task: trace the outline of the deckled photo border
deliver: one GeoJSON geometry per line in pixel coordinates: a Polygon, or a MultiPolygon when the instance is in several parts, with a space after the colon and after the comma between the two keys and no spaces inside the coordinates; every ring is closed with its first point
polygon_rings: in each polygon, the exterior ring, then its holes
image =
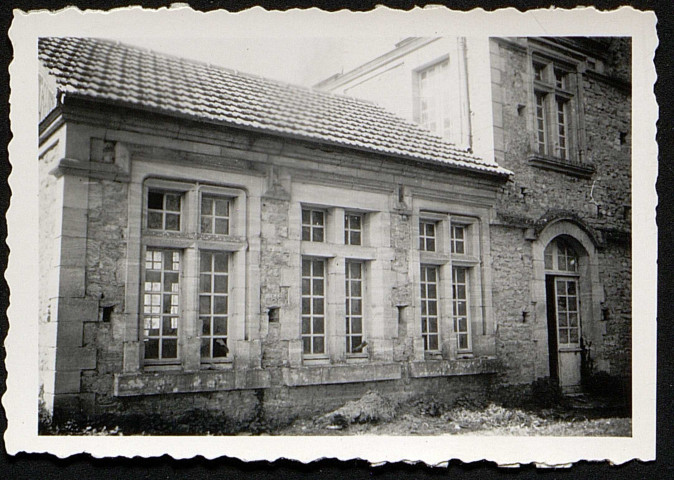
{"type": "Polygon", "coordinates": [[[220,10],[204,14],[186,7],[152,10],[131,7],[105,12],[82,12],[72,7],[58,12],[17,12],[9,33],[15,55],[10,67],[10,116],[13,138],[9,147],[12,172],[9,179],[12,195],[7,218],[10,255],[6,277],[11,293],[8,315],[10,328],[6,341],[7,393],[1,398],[9,420],[5,440],[7,452],[48,452],[61,457],[86,452],[96,457],[121,456],[151,457],[167,454],[175,458],[189,458],[200,455],[210,459],[225,455],[247,461],[287,458],[306,462],[322,458],[364,459],[370,462],[421,461],[434,466],[456,458],[466,462],[489,460],[502,465],[524,464],[563,465],[583,460],[607,460],[618,465],[633,459],[648,460],[655,459],[656,285],[657,232],[655,223],[657,156],[655,136],[658,113],[653,88],[656,79],[653,58],[657,42],[654,14],[625,7],[608,13],[585,7],[572,10],[534,10],[523,13],[514,10],[454,12],[441,6],[404,12],[381,8],[366,13],[306,11],[268,12],[258,7],[234,15],[220,10]],[[358,436],[328,437],[221,436],[191,437],[38,436],[37,293],[38,280],[37,249],[38,218],[37,135],[37,38],[43,36],[121,36],[125,29],[136,36],[141,25],[144,35],[164,35],[169,23],[173,34],[189,39],[196,31],[201,36],[371,36],[377,32],[404,31],[411,35],[516,36],[630,36],[633,40],[632,71],[632,184],[633,306],[633,355],[633,396],[632,437],[482,437],[475,435],[419,437],[415,436],[385,437],[358,436]]]}

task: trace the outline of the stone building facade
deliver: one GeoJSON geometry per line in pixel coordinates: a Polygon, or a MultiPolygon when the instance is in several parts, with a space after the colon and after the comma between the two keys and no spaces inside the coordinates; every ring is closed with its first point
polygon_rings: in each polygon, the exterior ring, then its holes
{"type": "Polygon", "coordinates": [[[592,384],[612,385],[628,394],[631,375],[631,44],[628,38],[409,38],[399,43],[394,50],[352,71],[326,79],[317,88],[358,96],[395,109],[400,115],[428,126],[449,140],[461,143],[515,173],[499,192],[490,226],[492,290],[496,331],[496,354],[501,366],[501,383],[519,385],[550,377],[570,392],[592,384]],[[460,115],[447,106],[446,99],[455,100],[464,90],[460,115]],[[389,99],[400,92],[396,103],[389,99]]]}
{"type": "MultiPolygon", "coordinates": [[[[56,418],[158,412],[210,411],[236,426],[263,419],[277,421],[334,408],[373,389],[401,398],[427,393],[449,401],[464,395],[487,395],[498,385],[521,385],[552,376],[571,391],[600,371],[622,380],[630,375],[629,74],[619,69],[626,51],[605,40],[588,40],[582,46],[567,40],[493,39],[486,41],[411,39],[398,45],[397,61],[420,61],[404,77],[412,81],[409,110],[394,112],[347,96],[291,86],[100,40],[57,38],[40,40],[40,396],[43,410],[56,418]],[[444,132],[438,103],[419,104],[419,66],[438,69],[423,86],[443,91],[435,75],[451,72],[450,122],[444,132]],[[554,131],[555,98],[563,98],[570,125],[566,158],[559,151],[560,130],[554,131]],[[535,133],[536,96],[547,96],[544,144],[538,152],[535,133]],[[558,92],[554,83],[560,67],[565,77],[558,92]],[[564,310],[547,311],[563,300],[564,310]],[[482,85],[490,95],[470,89],[482,85]]],[[[347,80],[364,85],[387,65],[385,57],[321,85],[347,80]]]]}
{"type": "Polygon", "coordinates": [[[494,310],[490,288],[490,226],[497,194],[511,173],[369,103],[295,87],[95,39],[41,39],[40,210],[40,361],[43,410],[57,418],[160,412],[167,416],[191,410],[210,411],[235,426],[263,419],[278,421],[340,405],[373,389],[403,397],[432,391],[445,398],[487,391],[496,370],[494,310]]]}

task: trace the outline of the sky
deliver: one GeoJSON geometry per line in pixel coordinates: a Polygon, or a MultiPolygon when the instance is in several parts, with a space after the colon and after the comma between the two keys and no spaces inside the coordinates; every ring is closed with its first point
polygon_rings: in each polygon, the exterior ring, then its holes
{"type": "Polygon", "coordinates": [[[192,38],[188,40],[174,37],[127,37],[111,38],[120,42],[180,57],[196,60],[298,85],[311,86],[336,73],[346,72],[393,49],[395,45],[403,37],[386,37],[356,38],[350,37],[234,38],[192,38]]]}

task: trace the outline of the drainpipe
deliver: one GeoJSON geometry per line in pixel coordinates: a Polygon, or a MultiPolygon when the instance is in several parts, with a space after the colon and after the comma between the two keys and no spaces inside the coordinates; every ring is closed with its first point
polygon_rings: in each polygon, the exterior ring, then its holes
{"type": "Polygon", "coordinates": [[[466,37],[460,37],[459,42],[460,56],[459,54],[460,64],[460,72],[463,73],[464,81],[463,90],[466,92],[462,102],[464,105],[462,116],[465,114],[466,120],[466,126],[468,134],[468,148],[472,153],[473,141],[471,118],[469,80],[469,75],[467,65],[467,57],[468,59],[466,37]]]}

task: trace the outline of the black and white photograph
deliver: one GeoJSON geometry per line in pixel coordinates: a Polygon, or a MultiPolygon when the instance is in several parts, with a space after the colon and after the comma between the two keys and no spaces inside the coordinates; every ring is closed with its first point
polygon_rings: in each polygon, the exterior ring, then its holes
{"type": "MultiPolygon", "coordinates": [[[[34,28],[33,90],[34,116],[28,118],[35,156],[21,155],[34,196],[34,245],[25,246],[37,284],[10,287],[34,296],[27,334],[36,370],[22,369],[27,399],[37,447],[63,440],[71,452],[96,450],[116,456],[115,437],[154,441],[213,438],[227,455],[232,438],[277,445],[297,440],[306,446],[348,437],[386,449],[386,440],[419,446],[490,436],[503,445],[558,440],[608,448],[651,438],[653,397],[633,382],[652,380],[648,358],[655,339],[635,330],[635,290],[653,290],[649,252],[634,251],[636,221],[643,236],[654,230],[650,192],[635,194],[635,177],[655,170],[652,116],[638,116],[633,96],[650,99],[652,85],[635,52],[650,40],[627,33],[501,34],[499,30],[393,28],[366,36],[307,29],[295,35],[268,33],[186,36],[92,27],[99,23],[114,26],[115,18],[84,17],[74,30],[34,28]],[[641,145],[642,172],[633,170],[636,145],[641,145]],[[645,254],[644,268],[636,270],[632,259],[645,254]]],[[[654,302],[646,298],[639,322],[654,326],[654,302]]],[[[558,458],[521,452],[508,458],[558,458]]],[[[648,447],[615,455],[648,456],[648,447]]],[[[344,458],[379,458],[359,454],[353,447],[344,458]]],[[[478,451],[475,458],[500,458],[478,451]]]]}

